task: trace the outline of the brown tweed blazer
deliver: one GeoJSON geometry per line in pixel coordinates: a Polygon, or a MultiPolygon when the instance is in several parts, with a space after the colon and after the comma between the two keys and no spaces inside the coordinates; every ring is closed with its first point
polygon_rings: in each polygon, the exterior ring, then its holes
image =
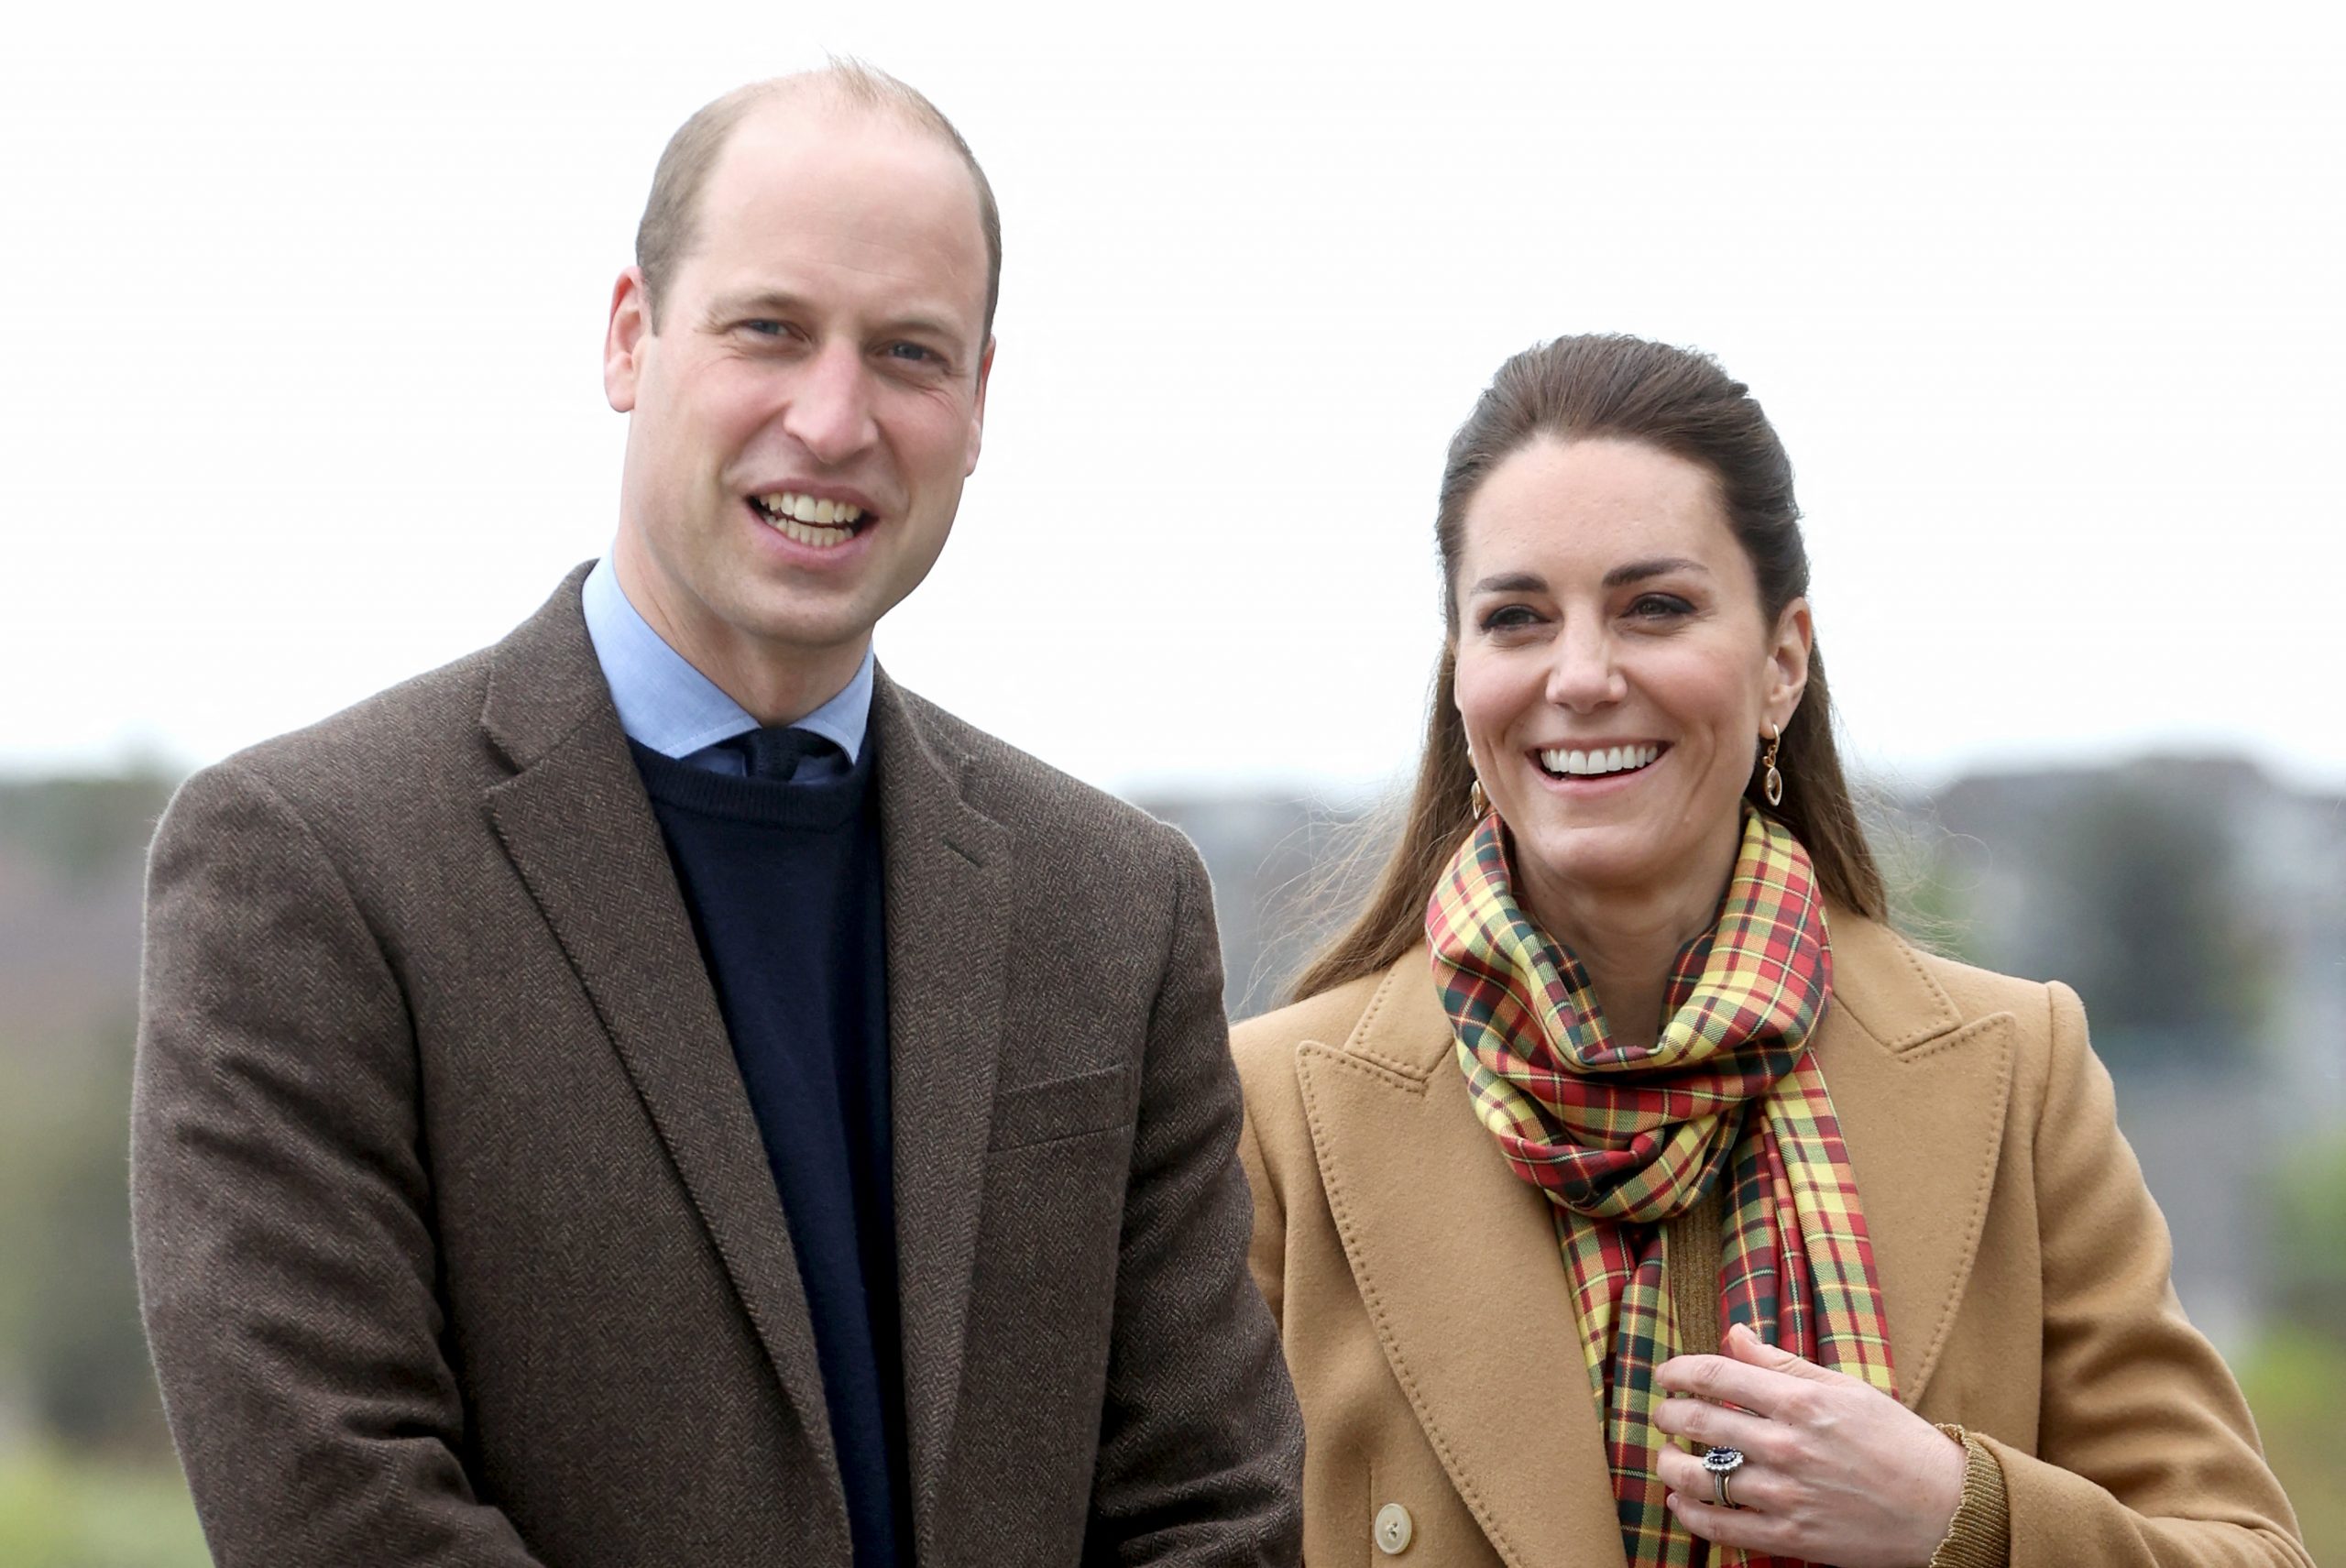
{"type": "MultiPolygon", "coordinates": [[[[222,1564],[848,1564],[845,1515],[807,1310],[783,1214],[685,907],[582,623],[579,572],[503,643],[192,777],[170,808],[153,850],[133,1142],[133,1214],[142,1303],[168,1410],[212,1549],[222,1564]]],[[[955,720],[880,677],[871,717],[881,803],[911,1508],[920,1563],[1271,1563],[1294,1560],[1300,1431],[1272,1323],[1244,1266],[1250,1218],[1209,891],[1194,850],[1173,830],[955,720]]]]}
{"type": "MultiPolygon", "coordinates": [[[[1901,1399],[1931,1420],[1959,1422],[1980,1435],[2005,1472],[2013,1568],[2309,1567],[2287,1502],[2261,1457],[2248,1413],[2221,1360],[2184,1317],[2169,1284],[2169,1237],[2116,1124],[2110,1080],[2088,1047],[2081,1008],[2067,989],[2008,979],[1921,953],[1881,925],[1834,912],[1835,995],[1814,1044],[1846,1137],[1876,1254],[1901,1399]]],[[[1315,1564],[1380,1563],[1370,1534],[1380,1508],[1398,1503],[1413,1521],[1406,1568],[1621,1568],[1625,1555],[1557,1238],[1544,1199],[1511,1173],[1472,1107],[1422,948],[1387,970],[1236,1027],[1233,1036],[1248,1104],[1244,1156],[1257,1201],[1253,1267],[1277,1316],[1307,1425],[1306,1556],[1315,1564]]]]}

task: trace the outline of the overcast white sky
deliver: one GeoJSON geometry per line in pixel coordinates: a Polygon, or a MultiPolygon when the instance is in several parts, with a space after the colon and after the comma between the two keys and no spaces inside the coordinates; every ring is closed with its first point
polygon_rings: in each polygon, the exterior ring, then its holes
{"type": "Polygon", "coordinates": [[[1915,783],[1980,765],[2239,747],[2302,783],[2346,787],[2346,513],[2338,470],[2346,385],[2341,192],[2346,190],[2346,53],[2321,10],[2233,5],[2176,22],[2141,7],[1630,7],[1548,4],[1347,8],[777,5],[45,8],[12,23],[0,66],[0,292],[10,309],[0,419],[0,770],[215,757],[496,638],[610,535],[623,422],[603,404],[597,365],[607,298],[664,137],[696,104],[740,81],[852,51],[919,84],[960,123],[1004,209],[1007,259],[985,455],[939,570],[881,630],[881,657],[902,680],[1029,749],[1108,786],[1379,782],[1409,763],[1438,630],[1429,519],[1445,440],[1501,357],[1555,333],[1615,328],[1710,348],[1760,393],[1798,464],[1816,571],[1815,618],[1858,757],[1915,783]]]}

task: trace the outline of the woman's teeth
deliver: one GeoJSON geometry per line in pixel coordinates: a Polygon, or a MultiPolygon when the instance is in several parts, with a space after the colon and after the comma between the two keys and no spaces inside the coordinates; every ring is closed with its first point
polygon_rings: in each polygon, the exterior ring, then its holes
{"type": "Polygon", "coordinates": [[[1595,776],[1639,769],[1654,762],[1661,750],[1657,745],[1637,745],[1589,751],[1560,749],[1540,751],[1538,756],[1544,770],[1554,776],[1595,776]]]}
{"type": "Polygon", "coordinates": [[[798,543],[820,548],[837,546],[852,538],[864,515],[861,509],[850,503],[810,497],[792,491],[756,497],[752,499],[773,527],[798,543]]]}

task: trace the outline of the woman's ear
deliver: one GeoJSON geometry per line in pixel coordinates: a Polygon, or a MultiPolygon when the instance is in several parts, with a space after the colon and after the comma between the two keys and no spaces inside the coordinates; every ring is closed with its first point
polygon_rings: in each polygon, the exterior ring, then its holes
{"type": "Polygon", "coordinates": [[[1804,598],[1795,598],[1787,603],[1777,618],[1770,646],[1768,683],[1764,707],[1770,721],[1781,728],[1789,725],[1805,690],[1814,637],[1810,609],[1804,598]]]}
{"type": "Polygon", "coordinates": [[[1462,743],[1465,751],[1469,768],[1479,775],[1479,767],[1474,756],[1472,740],[1466,733],[1464,710],[1459,704],[1456,684],[1456,663],[1457,640],[1453,633],[1444,642],[1438,663],[1435,683],[1436,701],[1446,705],[1457,725],[1462,743]]]}

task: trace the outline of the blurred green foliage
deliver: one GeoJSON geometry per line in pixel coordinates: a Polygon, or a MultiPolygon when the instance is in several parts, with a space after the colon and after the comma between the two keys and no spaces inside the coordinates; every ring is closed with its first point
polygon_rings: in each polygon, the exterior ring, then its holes
{"type": "MultiPolygon", "coordinates": [[[[2341,1357],[2346,1357],[2346,1135],[2321,1140],[2295,1150],[2280,1162],[2273,1185],[2274,1234],[2278,1243],[2273,1262],[2272,1299],[2275,1310],[2305,1336],[2326,1340],[2341,1357]]],[[[2332,1409],[2346,1410],[2345,1402],[2332,1409]]]]}
{"type": "Polygon", "coordinates": [[[16,1261],[0,1277],[0,1386],[14,1392],[39,1431],[77,1447],[117,1453],[159,1453],[166,1443],[138,1319],[127,1233],[127,1126],[133,1019],[127,1012],[76,1046],[42,1053],[47,1060],[0,1058],[0,1254],[16,1261]]]}
{"type": "Polygon", "coordinates": [[[2311,1555],[2318,1563],[2346,1563],[2346,1465],[2338,1462],[2341,1411],[2346,1411],[2346,1135],[2332,1135],[2296,1148],[2277,1163],[2271,1190],[2276,1244],[2272,1290],[2275,1321],[2239,1370],[2267,1453],[2296,1509],[2311,1555]]]}
{"type": "Polygon", "coordinates": [[[2338,1463],[2340,1412],[2346,1409],[2346,1343],[2334,1321],[2321,1330],[2287,1321],[2266,1335],[2239,1368],[2268,1459],[2295,1508],[2308,1550],[2316,1563],[2346,1563],[2346,1466],[2338,1463]]]}
{"type": "Polygon", "coordinates": [[[78,1460],[45,1444],[0,1453],[0,1563],[17,1568],[200,1568],[210,1562],[192,1504],[176,1469],[166,1465],[126,1468],[78,1460]]]}

